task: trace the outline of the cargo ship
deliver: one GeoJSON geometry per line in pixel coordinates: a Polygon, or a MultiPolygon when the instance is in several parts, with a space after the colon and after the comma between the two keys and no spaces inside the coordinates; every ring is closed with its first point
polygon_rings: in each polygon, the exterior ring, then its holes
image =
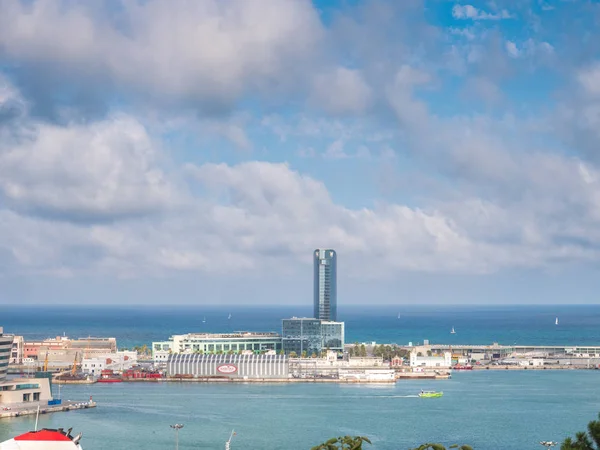
{"type": "Polygon", "coordinates": [[[49,429],[45,428],[37,431],[33,431],[22,434],[11,439],[0,443],[0,450],[83,450],[80,444],[81,433],[74,437],[70,434],[72,429],[69,429],[65,432],[62,428],[54,429],[49,429]]]}

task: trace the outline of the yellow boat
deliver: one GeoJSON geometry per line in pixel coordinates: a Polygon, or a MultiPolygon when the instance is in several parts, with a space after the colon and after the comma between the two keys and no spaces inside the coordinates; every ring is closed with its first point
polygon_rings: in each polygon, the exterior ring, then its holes
{"type": "Polygon", "coordinates": [[[429,391],[421,391],[421,393],[419,393],[419,397],[426,398],[436,398],[441,397],[443,396],[443,392],[429,391]]]}

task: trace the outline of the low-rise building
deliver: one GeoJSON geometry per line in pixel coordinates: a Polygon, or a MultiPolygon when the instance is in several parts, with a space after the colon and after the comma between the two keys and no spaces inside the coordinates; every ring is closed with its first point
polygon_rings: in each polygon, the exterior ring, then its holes
{"type": "Polygon", "coordinates": [[[413,350],[410,354],[409,359],[411,368],[419,367],[428,368],[450,368],[452,363],[452,354],[448,352],[443,353],[443,356],[419,356],[418,352],[413,350]]]}
{"type": "Polygon", "coordinates": [[[46,339],[41,341],[32,341],[24,342],[23,347],[23,358],[31,358],[37,360],[44,361],[48,352],[49,365],[54,362],[52,355],[56,355],[59,365],[64,363],[63,356],[68,355],[73,356],[77,353],[80,360],[85,357],[89,357],[100,354],[109,353],[117,351],[117,345],[116,338],[111,337],[105,338],[90,337],[84,338],[74,339],[64,336],[56,336],[58,337],[46,339]],[[64,350],[69,350],[66,352],[60,352],[64,350]]]}
{"type": "Polygon", "coordinates": [[[45,401],[52,400],[49,378],[25,378],[23,379],[13,379],[9,381],[0,382],[0,404],[4,405],[9,404],[45,401]]]}
{"type": "Polygon", "coordinates": [[[249,355],[179,354],[171,354],[167,362],[166,371],[168,377],[197,378],[216,378],[267,379],[284,379],[289,377],[289,367],[287,357],[283,355],[259,355],[253,354],[249,355]]]}
{"type": "Polygon", "coordinates": [[[95,376],[99,376],[103,370],[111,370],[117,372],[128,370],[137,365],[137,352],[129,351],[120,351],[118,352],[105,354],[83,359],[81,367],[83,373],[95,376]]]}
{"type": "Polygon", "coordinates": [[[153,359],[156,361],[163,359],[170,354],[189,354],[193,353],[202,354],[237,353],[248,351],[259,353],[273,350],[278,353],[282,350],[281,336],[277,333],[245,332],[236,332],[219,334],[205,333],[190,333],[182,335],[173,335],[168,341],[154,342],[152,344],[153,359]]]}
{"type": "Polygon", "coordinates": [[[367,382],[395,382],[395,372],[393,369],[381,368],[339,368],[339,379],[346,381],[354,381],[358,382],[362,381],[367,382]]]}

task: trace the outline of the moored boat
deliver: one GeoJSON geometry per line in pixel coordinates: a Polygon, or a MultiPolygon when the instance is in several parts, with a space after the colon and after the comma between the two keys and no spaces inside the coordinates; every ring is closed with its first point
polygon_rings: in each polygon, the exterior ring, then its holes
{"type": "Polygon", "coordinates": [[[33,431],[22,434],[11,439],[0,443],[0,450],[83,450],[79,442],[82,435],[81,433],[76,436],[71,435],[71,428],[65,432],[62,428],[56,429],[49,429],[45,428],[37,431],[33,431]]]}
{"type": "Polygon", "coordinates": [[[422,391],[419,393],[419,397],[426,398],[434,398],[441,397],[443,396],[443,392],[431,391],[422,391]]]}

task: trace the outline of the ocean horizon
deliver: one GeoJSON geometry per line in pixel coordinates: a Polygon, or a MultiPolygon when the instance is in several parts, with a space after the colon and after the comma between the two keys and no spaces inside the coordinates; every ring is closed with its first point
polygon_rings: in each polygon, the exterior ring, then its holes
{"type": "MultiPolygon", "coordinates": [[[[426,340],[432,343],[467,344],[491,344],[495,342],[507,345],[600,345],[600,305],[486,305],[339,305],[338,320],[346,322],[346,343],[359,342],[394,343],[401,345],[421,343],[426,340]],[[449,334],[453,327],[457,334],[449,334]],[[560,325],[554,325],[557,317],[560,325]]],[[[281,320],[290,317],[312,317],[312,305],[262,305],[258,306],[180,305],[134,305],[56,305],[23,305],[10,307],[2,305],[0,309],[0,324],[7,333],[22,335],[27,339],[41,339],[64,334],[72,338],[92,336],[99,337],[116,337],[119,347],[130,347],[168,339],[171,335],[198,332],[266,331],[281,332],[281,320]]]]}

